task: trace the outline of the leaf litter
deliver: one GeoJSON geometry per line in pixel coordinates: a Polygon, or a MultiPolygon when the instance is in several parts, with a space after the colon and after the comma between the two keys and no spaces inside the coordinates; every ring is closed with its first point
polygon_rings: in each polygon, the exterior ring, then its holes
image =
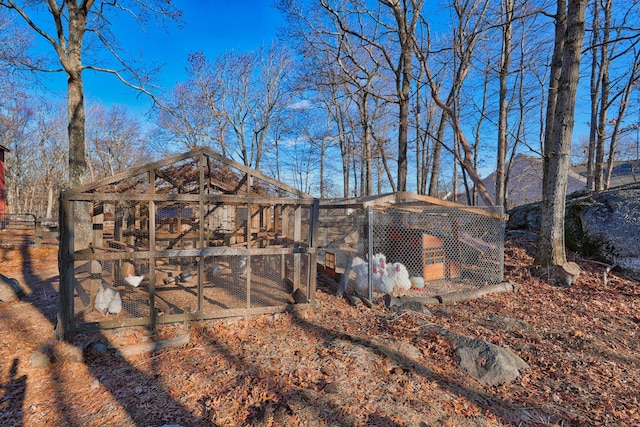
{"type": "Polygon", "coordinates": [[[322,283],[318,283],[318,307],[270,315],[158,326],[154,330],[138,327],[79,334],[69,343],[56,342],[53,331],[57,306],[56,249],[49,248],[19,251],[13,247],[0,248],[3,275],[18,278],[27,291],[23,298],[0,305],[0,426],[164,426],[373,426],[640,425],[637,390],[640,379],[640,353],[638,336],[640,284],[611,271],[605,284],[602,265],[571,255],[584,271],[571,288],[556,288],[531,276],[529,272],[535,247],[531,240],[511,238],[505,244],[505,278],[521,285],[518,293],[491,294],[476,300],[432,308],[433,316],[415,312],[389,313],[380,301],[372,308],[351,306],[322,283]],[[510,348],[531,366],[512,384],[486,387],[471,378],[458,366],[453,345],[426,323],[510,348]],[[115,348],[180,336],[189,333],[188,345],[119,358],[115,348]],[[64,345],[81,350],[82,362],[59,360],[53,355],[64,353],[64,345]],[[33,367],[31,359],[35,351],[43,353],[53,360],[49,366],[33,367]]]}

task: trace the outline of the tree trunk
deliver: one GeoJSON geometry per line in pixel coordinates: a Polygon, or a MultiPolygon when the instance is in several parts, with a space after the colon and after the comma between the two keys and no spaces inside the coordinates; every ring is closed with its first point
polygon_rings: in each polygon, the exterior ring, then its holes
{"type": "MultiPolygon", "coordinates": [[[[89,11],[78,7],[74,2],[67,3],[69,15],[69,34],[68,49],[64,58],[65,52],[59,52],[61,62],[65,67],[68,79],[68,127],[69,149],[69,182],[71,189],[84,184],[87,171],[86,155],[85,126],[86,121],[84,99],[84,92],[82,76],[82,61],[83,41],[86,25],[86,15],[89,11]]],[[[82,202],[74,205],[74,250],[86,248],[91,240],[91,225],[90,210],[91,204],[82,202]]]]}
{"type": "Polygon", "coordinates": [[[600,107],[598,120],[597,137],[595,151],[594,190],[599,191],[604,190],[604,161],[606,130],[608,109],[610,104],[609,100],[611,84],[609,74],[610,59],[609,50],[611,28],[612,0],[607,0],[604,5],[605,21],[603,31],[603,38],[599,47],[600,55],[601,92],[599,101],[600,107]]]}
{"type": "Polygon", "coordinates": [[[442,148],[444,135],[446,124],[446,119],[443,111],[441,114],[436,141],[434,142],[433,157],[428,195],[432,197],[438,197],[438,183],[442,148]]]}
{"type": "Polygon", "coordinates": [[[511,52],[512,25],[514,4],[514,0],[506,0],[503,2],[504,10],[503,9],[505,22],[502,34],[502,39],[501,62],[499,73],[499,103],[498,136],[497,163],[495,179],[495,202],[497,206],[502,206],[506,209],[505,201],[506,195],[506,190],[505,186],[506,178],[506,156],[508,144],[507,137],[507,119],[508,115],[507,96],[507,80],[510,66],[511,52]]]}
{"type": "Polygon", "coordinates": [[[593,16],[590,49],[592,57],[591,68],[590,91],[590,128],[586,162],[587,170],[587,180],[586,187],[589,191],[594,189],[594,162],[596,141],[597,129],[598,95],[600,91],[600,85],[602,80],[601,67],[599,67],[599,51],[598,47],[599,43],[599,1],[593,2],[593,16]]]}
{"type": "MultiPolygon", "coordinates": [[[[564,243],[564,221],[569,162],[574,120],[574,113],[581,55],[584,36],[584,18],[587,0],[569,0],[568,9],[564,0],[558,0],[558,10],[556,18],[556,38],[554,56],[553,66],[560,66],[558,92],[554,94],[553,79],[549,91],[549,107],[553,109],[547,112],[547,126],[543,164],[544,175],[543,180],[543,197],[541,215],[541,223],[535,264],[543,270],[552,266],[563,266],[566,262],[566,255],[564,243]],[[556,61],[557,55],[562,57],[561,65],[556,61]]],[[[559,70],[552,70],[553,77],[559,70]]]]}

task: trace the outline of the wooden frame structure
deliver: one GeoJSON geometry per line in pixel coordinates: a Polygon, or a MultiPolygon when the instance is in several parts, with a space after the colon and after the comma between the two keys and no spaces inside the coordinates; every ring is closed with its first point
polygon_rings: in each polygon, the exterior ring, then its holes
{"type": "Polygon", "coordinates": [[[60,317],[66,334],[85,329],[153,324],[284,311],[293,303],[315,304],[315,255],[314,240],[319,202],[311,196],[206,148],[198,149],[171,157],[62,193],[60,200],[60,317]],[[101,289],[111,288],[122,297],[124,310],[118,313],[104,315],[95,309],[96,298],[101,289]],[[91,206],[91,241],[78,249],[74,242],[78,210],[91,206]],[[143,278],[140,286],[132,287],[126,279],[137,276],[143,278]]]}

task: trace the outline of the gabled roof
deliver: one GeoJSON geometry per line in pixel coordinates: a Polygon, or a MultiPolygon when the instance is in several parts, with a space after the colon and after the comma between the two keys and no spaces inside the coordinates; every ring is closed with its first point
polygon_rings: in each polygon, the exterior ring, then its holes
{"type": "Polygon", "coordinates": [[[10,150],[4,146],[2,145],[0,145],[0,151],[9,152],[10,150]]]}
{"type": "MultiPolygon", "coordinates": [[[[543,175],[542,158],[520,153],[515,156],[511,165],[507,190],[507,195],[508,209],[517,206],[535,202],[542,200],[542,189],[543,175]]],[[[568,171],[567,182],[567,194],[584,189],[586,184],[586,179],[578,174],[571,166],[568,171]]],[[[495,194],[495,182],[496,172],[493,172],[483,180],[489,194],[495,194]]],[[[478,202],[482,205],[482,200],[478,202]]]]}
{"type": "Polygon", "coordinates": [[[265,200],[281,198],[290,198],[313,199],[313,197],[247,166],[227,158],[206,147],[201,147],[182,154],[172,156],[128,170],[124,170],[109,177],[71,189],[64,194],[69,199],[80,199],[93,200],[96,193],[114,193],[119,195],[162,194],[169,195],[174,194],[187,195],[192,194],[194,198],[201,193],[202,187],[206,186],[207,192],[223,195],[238,195],[265,200]],[[150,181],[153,176],[153,189],[150,181]]]}

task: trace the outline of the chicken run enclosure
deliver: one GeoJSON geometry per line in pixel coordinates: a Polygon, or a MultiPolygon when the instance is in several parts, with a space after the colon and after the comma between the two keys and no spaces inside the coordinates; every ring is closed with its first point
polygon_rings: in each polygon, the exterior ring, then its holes
{"type": "Polygon", "coordinates": [[[319,262],[325,274],[339,281],[343,291],[350,289],[364,296],[382,293],[420,297],[431,297],[449,293],[471,291],[503,280],[505,218],[500,207],[473,207],[426,196],[402,192],[360,199],[326,200],[321,201],[316,242],[319,262]]]}
{"type": "Polygon", "coordinates": [[[316,261],[313,240],[319,200],[207,149],[202,148],[153,163],[62,193],[60,203],[60,247],[61,299],[60,320],[66,333],[89,329],[176,322],[283,311],[295,304],[313,304],[315,299],[316,261]],[[74,237],[81,234],[82,212],[87,212],[84,228],[90,236],[82,247],[75,247],[74,237]]]}

